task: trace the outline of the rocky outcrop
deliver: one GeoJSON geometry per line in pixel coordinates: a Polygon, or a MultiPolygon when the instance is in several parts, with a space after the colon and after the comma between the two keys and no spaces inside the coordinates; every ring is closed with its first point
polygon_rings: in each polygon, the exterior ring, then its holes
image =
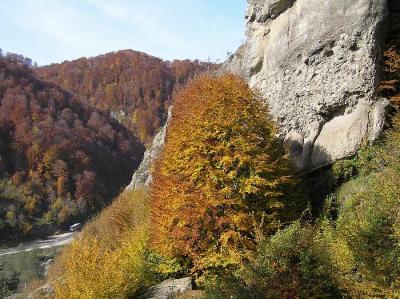
{"type": "Polygon", "coordinates": [[[35,290],[26,297],[26,299],[39,299],[54,298],[54,290],[52,286],[49,284],[47,283],[35,290]]]}
{"type": "Polygon", "coordinates": [[[363,143],[376,139],[382,130],[389,102],[377,96],[377,87],[380,80],[380,69],[387,18],[387,0],[249,0],[246,16],[247,20],[247,42],[221,67],[224,72],[233,72],[244,76],[252,87],[259,89],[262,95],[268,100],[271,112],[280,127],[280,134],[291,156],[301,169],[311,169],[320,167],[338,159],[354,154],[363,143]]]}
{"type": "Polygon", "coordinates": [[[166,136],[167,129],[169,122],[171,118],[172,110],[172,106],[170,106],[166,123],[159,132],[154,138],[152,145],[147,149],[145,153],[142,161],[139,167],[133,175],[131,182],[126,188],[126,190],[130,190],[137,189],[143,187],[149,186],[152,180],[151,171],[152,166],[154,161],[156,160],[160,153],[164,145],[166,136]]]}
{"type": "Polygon", "coordinates": [[[187,278],[175,279],[170,279],[163,282],[162,283],[151,288],[142,296],[139,297],[142,299],[162,299],[177,298],[178,295],[186,292],[192,290],[192,277],[185,277],[187,278]]]}

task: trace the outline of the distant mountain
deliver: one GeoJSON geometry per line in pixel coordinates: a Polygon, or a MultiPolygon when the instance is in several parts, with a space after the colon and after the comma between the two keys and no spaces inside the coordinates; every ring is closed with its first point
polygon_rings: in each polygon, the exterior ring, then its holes
{"type": "MultiPolygon", "coordinates": [[[[128,183],[133,172],[142,158],[144,147],[129,131],[107,114],[82,102],[76,95],[59,87],[55,84],[38,79],[31,68],[17,60],[8,58],[0,58],[0,239],[10,236],[13,231],[28,234],[36,231],[42,224],[62,224],[98,211],[118,193],[122,187],[128,183]]],[[[98,77],[99,82],[103,82],[103,78],[98,77]]]]}
{"type": "Polygon", "coordinates": [[[84,101],[98,108],[106,111],[135,133],[145,143],[150,142],[158,129],[162,126],[166,119],[167,109],[170,104],[177,89],[199,73],[216,68],[214,64],[188,60],[168,62],[141,52],[129,50],[118,51],[91,58],[82,58],[77,60],[64,62],[60,64],[54,64],[36,69],[34,70],[41,78],[55,82],[61,86],[74,92],[84,101]]]}

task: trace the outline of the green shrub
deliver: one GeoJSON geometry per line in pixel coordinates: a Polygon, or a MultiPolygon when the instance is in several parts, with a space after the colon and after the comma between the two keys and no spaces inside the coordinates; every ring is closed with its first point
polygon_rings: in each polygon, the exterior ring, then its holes
{"type": "Polygon", "coordinates": [[[257,252],[246,268],[235,272],[224,272],[207,279],[205,283],[207,298],[340,298],[342,294],[334,280],[325,245],[322,240],[316,227],[309,223],[302,224],[299,220],[279,231],[273,236],[264,240],[258,245],[257,252]]]}
{"type": "MultiPolygon", "coordinates": [[[[353,296],[386,297],[400,297],[400,219],[400,190],[399,186],[400,176],[400,132],[399,128],[400,118],[394,117],[394,128],[387,133],[384,142],[368,149],[360,155],[358,176],[341,186],[334,198],[334,208],[337,215],[337,220],[326,217],[323,227],[323,238],[329,249],[331,263],[335,273],[335,279],[339,284],[341,289],[353,296]]],[[[328,213],[331,209],[326,209],[328,213]]]]}
{"type": "Polygon", "coordinates": [[[309,223],[301,224],[298,220],[270,238],[261,243],[258,249],[257,257],[251,269],[250,275],[252,286],[259,289],[264,298],[338,298],[340,293],[337,287],[333,282],[332,277],[325,252],[324,244],[319,241],[317,229],[309,223]]]}
{"type": "Polygon", "coordinates": [[[339,209],[338,218],[333,227],[325,231],[326,240],[331,244],[331,258],[337,274],[337,278],[343,289],[356,296],[364,295],[371,296],[399,296],[400,280],[400,253],[399,238],[400,192],[398,185],[400,174],[399,167],[395,165],[395,169],[389,168],[382,172],[365,177],[360,177],[351,181],[342,187],[338,193],[339,209]]]}

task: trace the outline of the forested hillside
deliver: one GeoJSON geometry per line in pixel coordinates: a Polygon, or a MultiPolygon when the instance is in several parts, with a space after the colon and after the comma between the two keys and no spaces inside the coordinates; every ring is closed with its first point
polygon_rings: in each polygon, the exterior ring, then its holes
{"type": "Polygon", "coordinates": [[[84,101],[98,108],[106,111],[115,117],[125,126],[132,131],[145,143],[149,142],[158,128],[166,121],[167,109],[171,102],[177,89],[183,86],[191,78],[204,71],[215,69],[215,65],[190,60],[168,62],[141,52],[129,50],[114,52],[92,58],[83,58],[73,61],[69,61],[59,64],[54,64],[36,69],[35,72],[44,79],[53,81],[63,87],[76,93],[84,101]]]}
{"type": "Polygon", "coordinates": [[[38,228],[52,223],[58,225],[68,222],[73,217],[85,216],[100,209],[115,196],[128,181],[143,155],[144,148],[138,140],[132,137],[131,133],[116,121],[106,114],[81,102],[78,97],[52,83],[47,83],[38,79],[29,67],[15,60],[7,58],[0,58],[0,226],[0,239],[5,239],[13,236],[17,237],[20,232],[27,234],[34,232],[38,228]]]}
{"type": "Polygon", "coordinates": [[[105,207],[100,213],[86,222],[82,232],[76,233],[51,264],[46,275],[31,283],[32,298],[161,298],[151,292],[164,292],[167,298],[228,299],[266,298],[400,298],[400,0],[324,0],[279,1],[249,0],[247,10],[247,40],[219,71],[214,72],[215,65],[193,61],[164,61],[146,54],[129,50],[32,69],[30,61],[18,56],[0,59],[0,238],[14,232],[28,234],[45,225],[61,225],[89,216],[105,207]],[[146,186],[122,189],[142,156],[144,148],[164,122],[171,103],[170,117],[156,143],[157,151],[151,151],[143,165],[151,176],[146,186]],[[188,281],[183,294],[177,294],[174,278],[188,281]]]}

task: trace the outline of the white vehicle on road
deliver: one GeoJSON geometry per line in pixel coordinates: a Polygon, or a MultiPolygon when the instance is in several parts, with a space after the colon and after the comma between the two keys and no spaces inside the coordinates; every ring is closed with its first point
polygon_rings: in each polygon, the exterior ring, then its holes
{"type": "Polygon", "coordinates": [[[72,225],[71,225],[69,229],[70,232],[74,232],[79,231],[82,229],[82,224],[80,223],[76,223],[72,225]]]}

